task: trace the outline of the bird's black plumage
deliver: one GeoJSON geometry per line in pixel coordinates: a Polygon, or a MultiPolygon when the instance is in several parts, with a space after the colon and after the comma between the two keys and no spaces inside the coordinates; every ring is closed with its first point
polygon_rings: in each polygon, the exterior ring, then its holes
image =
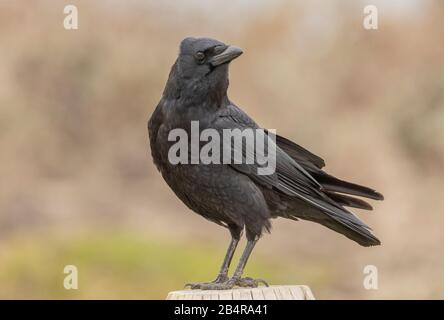
{"type": "Polygon", "coordinates": [[[365,201],[354,196],[383,200],[382,195],[369,188],[338,179],[321,170],[325,165],[324,160],[284,137],[276,135],[276,171],[270,175],[258,175],[257,171],[258,163],[248,164],[199,164],[173,165],[168,160],[168,151],[173,142],[168,141],[168,134],[173,129],[180,128],[189,133],[191,121],[199,121],[201,131],[209,127],[220,132],[224,129],[234,129],[259,128],[255,121],[229,100],[227,95],[228,81],[228,66],[231,61],[242,53],[239,49],[209,38],[186,38],[181,42],[179,55],[171,70],[163,95],[148,124],[151,152],[156,166],[167,183],[180,199],[192,210],[206,218],[229,229],[233,238],[219,276],[215,281],[209,284],[192,285],[193,288],[224,288],[236,285],[254,285],[258,283],[239,277],[253,246],[264,230],[270,230],[270,218],[282,217],[296,220],[303,219],[319,223],[346,236],[364,246],[380,245],[380,241],[370,232],[370,228],[344,207],[353,207],[370,210],[373,208],[365,201]],[[226,274],[231,257],[244,228],[249,244],[233,277],[229,280],[226,274]]]}

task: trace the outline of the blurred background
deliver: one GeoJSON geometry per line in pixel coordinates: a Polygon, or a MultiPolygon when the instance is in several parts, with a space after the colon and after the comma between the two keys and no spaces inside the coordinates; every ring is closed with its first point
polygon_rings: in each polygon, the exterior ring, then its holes
{"type": "Polygon", "coordinates": [[[327,171],[345,179],[374,187],[385,195],[386,201],[374,203],[374,212],[354,211],[372,227],[384,245],[366,249],[314,223],[274,219],[272,235],[266,234],[258,244],[246,271],[249,276],[264,278],[273,284],[308,284],[318,299],[444,298],[444,203],[442,199],[444,188],[444,3],[440,1],[297,1],[98,1],[16,1],[0,0],[0,298],[108,298],[163,299],[169,291],[181,289],[186,282],[209,281],[215,277],[229,241],[229,233],[188,210],[172,193],[152,164],[145,125],[160,98],[170,69],[177,55],[179,42],[186,36],[209,36],[244,48],[244,55],[231,64],[229,97],[266,128],[276,128],[278,133],[299,143],[327,160],[327,171]],[[365,30],[362,25],[364,5],[375,4],[379,10],[379,30],[365,30]],[[63,29],[63,7],[69,3],[78,6],[79,30],[63,29]],[[79,290],[65,290],[63,286],[65,264],[79,267],[79,290]],[[375,265],[379,272],[379,290],[366,290],[363,286],[365,265],[375,265]]]}

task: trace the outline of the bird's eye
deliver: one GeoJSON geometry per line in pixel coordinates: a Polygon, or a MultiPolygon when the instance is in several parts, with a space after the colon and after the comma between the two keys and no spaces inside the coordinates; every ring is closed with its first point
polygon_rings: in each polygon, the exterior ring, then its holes
{"type": "Polygon", "coordinates": [[[200,51],[195,54],[195,58],[199,61],[201,61],[205,58],[205,54],[202,52],[200,51]]]}

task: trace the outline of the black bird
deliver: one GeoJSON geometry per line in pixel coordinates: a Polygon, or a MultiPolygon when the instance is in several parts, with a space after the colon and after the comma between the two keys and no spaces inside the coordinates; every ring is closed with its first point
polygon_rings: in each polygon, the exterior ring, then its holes
{"type": "Polygon", "coordinates": [[[259,175],[256,170],[259,164],[240,165],[226,164],[171,164],[168,160],[168,151],[173,142],[168,140],[169,131],[178,127],[190,133],[190,121],[199,121],[200,129],[213,128],[220,132],[224,129],[260,128],[257,124],[228,98],[228,64],[242,54],[242,50],[210,38],[185,38],[180,45],[180,53],[171,70],[161,99],[148,123],[149,139],[154,163],[171,189],[189,208],[205,218],[227,228],[230,232],[232,239],[217,278],[212,282],[188,284],[192,289],[228,289],[234,286],[255,287],[263,280],[242,277],[243,270],[254,246],[264,231],[271,231],[270,219],[280,217],[296,220],[301,219],[316,222],[333,230],[364,246],[380,245],[380,241],[370,232],[370,228],[344,207],[350,207],[372,210],[371,206],[365,201],[354,196],[382,200],[383,196],[372,189],[336,178],[323,171],[324,160],[286,138],[276,135],[276,169],[273,175],[259,175]],[[232,278],[228,278],[228,269],[239,240],[245,228],[247,244],[232,278]]]}

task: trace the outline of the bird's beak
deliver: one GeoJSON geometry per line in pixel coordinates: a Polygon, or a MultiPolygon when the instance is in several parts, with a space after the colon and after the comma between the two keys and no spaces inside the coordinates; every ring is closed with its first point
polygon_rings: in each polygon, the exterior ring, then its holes
{"type": "Polygon", "coordinates": [[[231,61],[241,55],[243,52],[241,49],[235,46],[227,46],[225,50],[220,53],[216,55],[210,60],[210,64],[214,67],[218,66],[222,64],[227,63],[231,61]]]}

